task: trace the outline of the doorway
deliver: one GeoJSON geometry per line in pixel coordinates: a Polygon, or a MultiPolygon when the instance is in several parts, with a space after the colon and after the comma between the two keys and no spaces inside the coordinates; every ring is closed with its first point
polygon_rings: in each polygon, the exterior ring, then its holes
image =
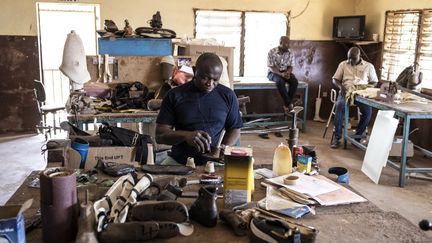
{"type": "MultiPolygon", "coordinates": [[[[70,91],[69,84],[69,79],[60,72],[59,67],[61,65],[64,45],[68,34],[73,30],[80,36],[83,42],[86,55],[97,55],[97,35],[96,30],[100,28],[100,8],[99,4],[63,3],[36,3],[38,33],[40,72],[41,79],[45,86],[47,104],[65,104],[69,96],[70,91]]],[[[65,114],[60,114],[60,119],[65,120],[65,114]]],[[[53,120],[47,118],[47,122],[53,120]]]]}

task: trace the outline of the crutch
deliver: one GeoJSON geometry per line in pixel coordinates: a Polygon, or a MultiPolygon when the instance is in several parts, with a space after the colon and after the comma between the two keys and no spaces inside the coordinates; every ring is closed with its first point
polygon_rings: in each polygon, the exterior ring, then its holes
{"type": "Polygon", "coordinates": [[[334,111],[335,111],[336,101],[337,93],[335,89],[333,89],[331,90],[330,99],[333,104],[333,106],[332,108],[324,131],[323,138],[325,138],[326,133],[328,129],[330,123],[333,115],[335,114],[334,111]]]}

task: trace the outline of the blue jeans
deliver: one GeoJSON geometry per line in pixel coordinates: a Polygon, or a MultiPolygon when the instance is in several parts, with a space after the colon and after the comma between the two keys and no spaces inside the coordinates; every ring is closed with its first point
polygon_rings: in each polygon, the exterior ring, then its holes
{"type": "Polygon", "coordinates": [[[298,84],[298,80],[296,78],[294,74],[291,74],[290,79],[286,79],[274,73],[270,72],[268,72],[267,78],[271,81],[275,82],[278,90],[284,102],[284,104],[287,108],[291,103],[293,98],[294,98],[297,88],[298,84]],[[290,84],[289,85],[287,90],[286,83],[290,84]]]}
{"type": "MultiPolygon", "coordinates": [[[[335,113],[334,123],[335,129],[335,138],[339,141],[342,137],[342,129],[344,121],[345,107],[345,98],[344,96],[339,94],[339,95],[336,102],[335,113]]],[[[355,102],[355,104],[360,110],[361,114],[359,123],[357,127],[355,135],[359,137],[363,134],[367,127],[371,118],[372,110],[372,108],[368,105],[357,102],[355,102]]]]}

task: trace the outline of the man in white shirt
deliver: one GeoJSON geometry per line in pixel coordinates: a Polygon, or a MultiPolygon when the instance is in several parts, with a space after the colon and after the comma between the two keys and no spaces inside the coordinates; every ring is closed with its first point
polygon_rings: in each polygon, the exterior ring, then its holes
{"type": "MultiPolygon", "coordinates": [[[[330,147],[337,148],[341,145],[340,140],[342,136],[342,129],[344,117],[347,91],[349,91],[359,85],[376,84],[378,81],[374,66],[372,64],[361,59],[360,54],[360,49],[356,47],[353,47],[349,49],[347,56],[347,60],[340,63],[333,77],[333,84],[337,86],[340,89],[338,98],[336,104],[334,124],[335,128],[335,136],[330,147]]],[[[361,114],[359,123],[356,130],[356,140],[360,141],[360,139],[367,127],[371,118],[372,110],[371,106],[356,102],[354,103],[359,107],[361,114]]]]}

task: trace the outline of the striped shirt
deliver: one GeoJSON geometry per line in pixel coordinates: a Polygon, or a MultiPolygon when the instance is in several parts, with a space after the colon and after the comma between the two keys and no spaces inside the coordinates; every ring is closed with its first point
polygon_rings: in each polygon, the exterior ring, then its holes
{"type": "MultiPolygon", "coordinates": [[[[268,61],[267,63],[268,67],[275,67],[281,72],[283,72],[287,70],[288,66],[293,66],[294,64],[294,56],[291,50],[289,50],[285,52],[280,52],[279,47],[275,47],[270,50],[268,54],[268,61]]],[[[271,71],[270,68],[269,71],[271,71]]]]}

